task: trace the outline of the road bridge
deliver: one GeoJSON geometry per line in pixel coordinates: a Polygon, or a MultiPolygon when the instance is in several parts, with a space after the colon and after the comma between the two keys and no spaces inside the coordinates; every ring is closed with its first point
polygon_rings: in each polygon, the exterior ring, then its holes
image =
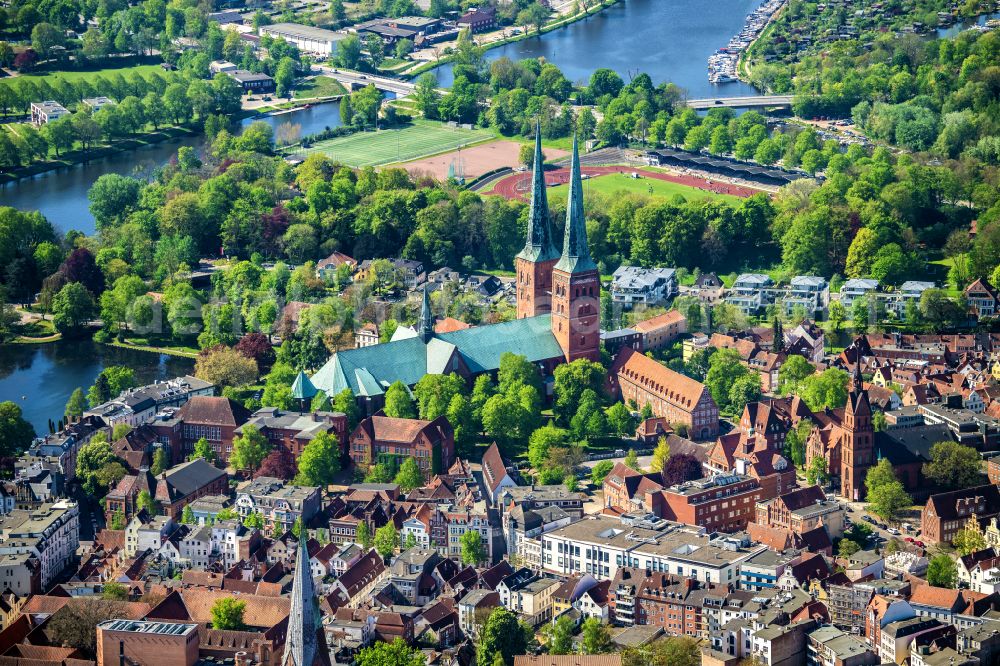
{"type": "Polygon", "coordinates": [[[387,92],[392,92],[398,97],[404,97],[411,94],[415,88],[414,83],[393,78],[366,74],[326,67],[320,67],[324,75],[335,79],[351,91],[373,84],[377,89],[387,92]]]}
{"type": "Polygon", "coordinates": [[[697,110],[703,110],[720,107],[727,108],[758,108],[791,107],[794,96],[790,95],[764,95],[760,96],[726,97],[687,100],[687,106],[697,110]]]}

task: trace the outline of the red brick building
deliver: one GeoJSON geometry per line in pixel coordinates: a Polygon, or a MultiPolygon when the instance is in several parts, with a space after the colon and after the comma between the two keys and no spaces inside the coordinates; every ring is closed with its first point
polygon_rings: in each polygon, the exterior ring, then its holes
{"type": "Polygon", "coordinates": [[[699,593],[698,582],[690,578],[678,579],[668,574],[658,573],[646,577],[638,587],[636,598],[637,613],[636,624],[660,627],[667,633],[673,635],[700,636],[702,628],[702,611],[704,592],[699,593]]]}
{"type": "Polygon", "coordinates": [[[756,504],[761,498],[762,493],[759,483],[756,479],[734,475],[720,476],[688,482],[664,490],[661,494],[663,505],[656,511],[657,515],[667,519],[712,530],[725,532],[743,530],[755,519],[756,504]]]}
{"type": "Polygon", "coordinates": [[[449,468],[455,460],[454,432],[448,420],[442,416],[432,421],[386,417],[380,413],[362,421],[351,435],[349,455],[355,465],[365,468],[379,462],[388,462],[395,467],[408,457],[415,458],[426,479],[449,468]]]}
{"type": "Polygon", "coordinates": [[[626,402],[634,401],[637,408],[641,409],[648,404],[654,416],[667,418],[671,423],[683,423],[689,427],[689,436],[693,439],[709,439],[717,435],[719,419],[718,408],[706,386],[699,382],[674,371],[648,357],[629,348],[623,348],[614,361],[610,374],[611,387],[614,393],[626,402]]]}
{"type": "Polygon", "coordinates": [[[97,664],[101,666],[112,666],[119,664],[178,666],[192,666],[198,661],[200,644],[198,623],[178,623],[135,621],[127,619],[116,619],[103,622],[97,626],[96,648],[97,664]]]}
{"type": "Polygon", "coordinates": [[[179,409],[167,413],[165,418],[153,421],[151,426],[156,432],[160,442],[170,447],[172,461],[182,460],[193,451],[195,443],[201,438],[205,438],[213,449],[217,460],[224,464],[228,462],[237,428],[245,423],[251,416],[249,411],[239,403],[225,397],[205,396],[195,396],[179,409]]]}
{"type": "Polygon", "coordinates": [[[305,447],[318,433],[329,433],[337,437],[342,449],[346,448],[347,436],[347,419],[345,414],[337,412],[299,412],[287,411],[272,407],[265,407],[256,411],[246,423],[236,428],[235,433],[238,437],[247,426],[255,426],[275,446],[280,445],[289,451],[294,458],[298,459],[305,447]]]}
{"type": "Polygon", "coordinates": [[[921,523],[921,539],[928,544],[951,543],[956,532],[965,527],[973,515],[981,524],[994,517],[1000,516],[1000,486],[988,484],[959,490],[931,495],[922,512],[921,523]]]}
{"type": "Polygon", "coordinates": [[[648,350],[654,350],[667,346],[687,331],[687,321],[683,314],[677,310],[671,310],[665,313],[633,325],[632,328],[642,335],[643,349],[648,350]]]}

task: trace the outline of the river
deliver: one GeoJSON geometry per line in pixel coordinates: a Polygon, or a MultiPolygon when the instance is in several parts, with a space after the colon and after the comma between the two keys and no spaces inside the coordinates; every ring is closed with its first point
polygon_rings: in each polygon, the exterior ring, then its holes
{"type": "Polygon", "coordinates": [[[159,379],[170,378],[190,373],[195,363],[190,359],[124,349],[102,345],[89,340],[80,340],[31,345],[10,344],[0,345],[0,401],[13,401],[21,407],[24,416],[34,427],[37,435],[48,433],[48,420],[58,421],[71,394],[79,386],[86,392],[103,368],[112,365],[124,365],[134,369],[139,384],[147,384],[159,379]]]}
{"type": "MultiPolygon", "coordinates": [[[[596,68],[610,68],[626,79],[639,73],[647,73],[655,83],[672,82],[686,89],[692,98],[757,94],[751,86],[738,82],[713,85],[707,81],[707,59],[741,30],[748,14],[761,4],[759,0],[713,0],[710,4],[700,0],[625,0],[590,17],[538,37],[531,37],[486,52],[487,61],[506,56],[514,60],[542,57],[558,66],[573,83],[585,83],[596,68]]],[[[450,87],[454,78],[449,63],[434,70],[441,86],[450,87]]]]}
{"type": "MultiPolygon", "coordinates": [[[[205,137],[198,135],[155,144],[136,150],[118,153],[86,163],[44,173],[0,186],[0,204],[27,210],[40,210],[53,224],[60,233],[74,229],[89,235],[95,232],[94,220],[89,210],[88,192],[93,183],[103,174],[110,173],[148,177],[157,168],[168,162],[182,146],[204,147],[205,137]]],[[[331,102],[279,115],[244,119],[242,126],[261,120],[271,125],[277,135],[283,126],[299,125],[300,135],[314,134],[328,127],[340,126],[339,102],[331,102]]]]}

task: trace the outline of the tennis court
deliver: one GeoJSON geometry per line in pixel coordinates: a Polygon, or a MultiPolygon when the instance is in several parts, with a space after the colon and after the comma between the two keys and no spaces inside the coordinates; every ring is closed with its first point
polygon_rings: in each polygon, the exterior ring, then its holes
{"type": "Polygon", "coordinates": [[[466,129],[428,121],[418,121],[411,125],[400,129],[391,129],[360,133],[319,142],[301,152],[307,154],[320,152],[335,160],[352,167],[375,166],[417,159],[492,139],[495,135],[488,130],[466,129]]]}

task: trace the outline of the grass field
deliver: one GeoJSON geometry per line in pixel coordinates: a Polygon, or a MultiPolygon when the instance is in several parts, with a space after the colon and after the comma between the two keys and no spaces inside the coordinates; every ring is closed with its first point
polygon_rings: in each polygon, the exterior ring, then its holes
{"type": "Polygon", "coordinates": [[[42,80],[47,80],[51,85],[56,78],[74,82],[82,80],[91,81],[100,76],[106,79],[113,75],[118,74],[128,77],[134,74],[138,74],[144,77],[149,73],[154,71],[164,73],[162,68],[158,65],[136,65],[136,66],[88,71],[63,71],[41,74],[29,74],[20,76],[15,79],[10,79],[11,83],[18,79],[29,80],[36,83],[42,80]]]}
{"type": "MultiPolygon", "coordinates": [[[[609,174],[583,180],[584,193],[598,193],[606,195],[611,195],[621,191],[664,197],[670,197],[679,194],[689,201],[703,198],[720,199],[733,203],[741,201],[738,197],[724,194],[720,194],[676,183],[649,178],[634,179],[622,174],[609,174]]],[[[549,188],[550,198],[557,200],[565,200],[568,188],[565,184],[549,188]]]]}
{"type": "Polygon", "coordinates": [[[398,162],[414,160],[492,139],[495,134],[485,130],[469,130],[450,127],[444,124],[430,121],[417,121],[412,125],[399,129],[380,130],[376,132],[364,132],[319,142],[303,151],[308,154],[317,152],[325,154],[333,159],[353,167],[375,166],[398,162]]]}
{"type": "Polygon", "coordinates": [[[315,78],[308,81],[297,87],[294,92],[294,99],[304,99],[320,97],[329,97],[346,94],[347,90],[340,82],[330,77],[324,76],[316,76],[315,78]]]}

